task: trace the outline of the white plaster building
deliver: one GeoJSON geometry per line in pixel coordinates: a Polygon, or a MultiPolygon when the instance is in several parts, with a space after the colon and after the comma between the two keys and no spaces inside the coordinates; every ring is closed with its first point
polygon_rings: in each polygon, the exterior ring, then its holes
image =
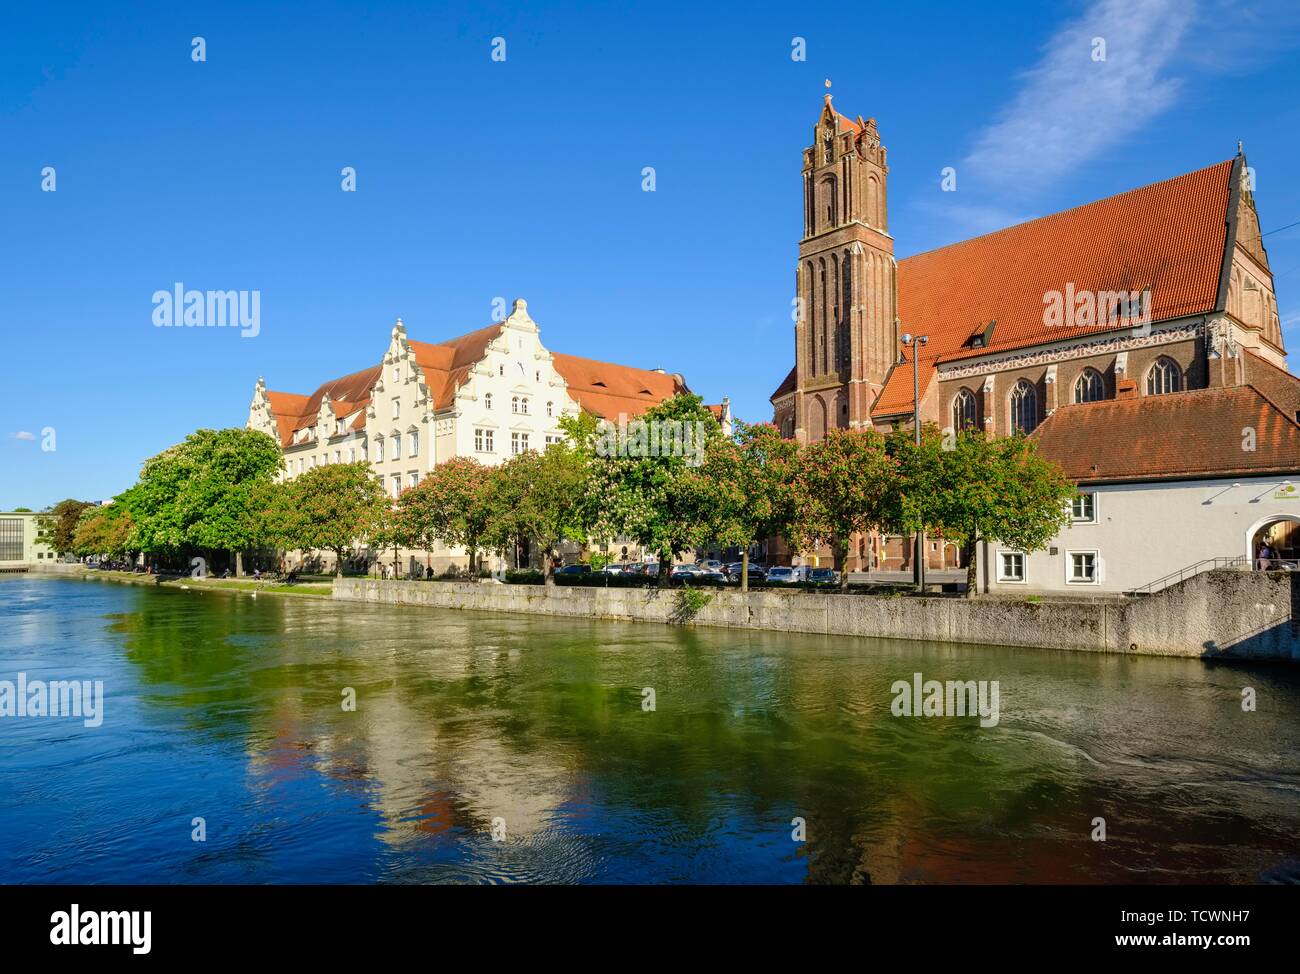
{"type": "MultiPolygon", "coordinates": [[[[393,498],[420,481],[433,466],[456,456],[471,456],[490,466],[527,449],[540,450],[561,437],[560,418],[583,410],[616,423],[621,416],[633,417],[679,392],[690,391],[681,375],[602,362],[547,350],[522,298],[504,321],[447,341],[431,343],[410,339],[400,318],[392,329],[387,349],[378,365],[324,383],[310,395],[270,391],[260,377],[255,388],[247,426],[275,437],[282,445],[288,479],[319,465],[367,460],[393,498]]],[[[432,552],[403,552],[404,572],[429,562],[435,571],[466,561],[461,549],[439,549],[432,552]]],[[[730,426],[730,411],[725,403],[711,409],[730,426]]]]}

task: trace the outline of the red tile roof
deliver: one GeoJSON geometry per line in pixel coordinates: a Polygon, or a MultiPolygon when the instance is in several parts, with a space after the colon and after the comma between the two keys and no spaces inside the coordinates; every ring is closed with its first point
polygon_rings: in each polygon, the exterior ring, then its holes
{"type": "Polygon", "coordinates": [[[616,421],[620,415],[635,416],[686,388],[679,377],[661,372],[607,363],[560,353],[553,353],[553,365],[567,384],[569,393],[584,410],[598,417],[616,421]]]}
{"type": "MultiPolygon", "coordinates": [[[[678,376],[556,353],[552,354],[554,366],[567,383],[569,393],[588,413],[616,420],[620,414],[635,416],[686,388],[678,376]]],[[[310,396],[267,391],[282,446],[291,445],[295,431],[314,424],[324,397],[329,394],[335,416],[343,419],[357,411],[361,414],[349,426],[350,430],[365,428],[365,408],[383,368],[379,365],[323,384],[310,396]]],[[[439,344],[408,340],[437,410],[451,406],[457,389],[463,385],[474,365],[483,359],[489,344],[500,335],[503,325],[497,323],[439,344]]]]}
{"type": "MultiPolygon", "coordinates": [[[[1126,322],[1108,327],[1052,327],[1044,324],[1045,294],[1074,286],[1075,293],[1151,289],[1151,319],[1153,323],[1209,312],[1215,309],[1225,252],[1233,160],[899,261],[898,267],[898,306],[901,331],[930,337],[919,364],[922,395],[933,379],[936,364],[1130,327],[1126,322]],[[971,336],[996,322],[986,347],[970,347],[971,336]]],[[[872,411],[877,416],[894,415],[912,410],[911,368],[892,370],[872,411]]]]}
{"type": "Polygon", "coordinates": [[[1042,454],[1058,463],[1073,482],[1090,483],[1300,473],[1300,423],[1251,385],[1246,385],[1062,406],[1031,434],[1042,454]],[[1254,429],[1255,450],[1243,450],[1243,429],[1254,429]]]}
{"type": "Polygon", "coordinates": [[[775,400],[796,390],[797,384],[797,366],[792,368],[786,377],[771,396],[770,399],[775,400]]]}

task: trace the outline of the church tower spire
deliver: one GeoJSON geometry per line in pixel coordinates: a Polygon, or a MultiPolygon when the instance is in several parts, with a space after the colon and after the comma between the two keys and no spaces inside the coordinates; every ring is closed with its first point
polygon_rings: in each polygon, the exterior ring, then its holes
{"type": "Polygon", "coordinates": [[[814,127],[813,144],[803,151],[804,226],[797,271],[798,317],[796,328],[796,432],[807,441],[819,440],[828,428],[870,425],[869,410],[894,359],[896,268],[887,217],[887,162],[875,119],[847,118],[834,110],[829,92],[814,127]]]}

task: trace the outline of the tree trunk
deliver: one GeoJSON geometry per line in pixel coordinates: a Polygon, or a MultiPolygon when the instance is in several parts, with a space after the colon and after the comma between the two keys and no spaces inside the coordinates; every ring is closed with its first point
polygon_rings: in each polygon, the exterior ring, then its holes
{"type": "Polygon", "coordinates": [[[669,587],[672,562],[672,555],[671,551],[665,552],[660,550],[659,557],[657,583],[657,587],[662,588],[669,587]]]}
{"type": "Polygon", "coordinates": [[[336,578],[341,578],[343,574],[342,568],[343,562],[343,553],[342,549],[335,549],[336,557],[336,578]]]}
{"type": "Polygon", "coordinates": [[[741,577],[741,593],[749,592],[748,591],[749,557],[747,544],[742,551],[741,564],[742,562],[741,577]]]}
{"type": "Polygon", "coordinates": [[[242,550],[232,552],[234,564],[235,577],[239,578],[243,577],[244,571],[243,572],[242,550]]]}
{"type": "Polygon", "coordinates": [[[544,561],[544,583],[548,586],[553,586],[556,584],[555,577],[555,557],[551,548],[547,547],[544,551],[543,555],[544,561]]]}
{"type": "Polygon", "coordinates": [[[967,589],[965,594],[967,598],[974,598],[977,592],[976,553],[976,538],[972,535],[965,543],[964,548],[967,564],[967,589]]]}
{"type": "Polygon", "coordinates": [[[848,583],[847,574],[847,561],[848,543],[846,539],[839,539],[832,543],[832,551],[834,566],[839,575],[838,590],[842,593],[847,592],[848,583]]]}

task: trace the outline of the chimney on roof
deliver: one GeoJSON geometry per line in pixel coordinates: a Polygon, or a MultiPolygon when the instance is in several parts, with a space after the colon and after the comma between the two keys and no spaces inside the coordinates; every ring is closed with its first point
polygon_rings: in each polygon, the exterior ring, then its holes
{"type": "Polygon", "coordinates": [[[1116,384],[1116,399],[1132,399],[1137,397],[1137,380],[1130,378],[1118,378],[1116,384]]]}

